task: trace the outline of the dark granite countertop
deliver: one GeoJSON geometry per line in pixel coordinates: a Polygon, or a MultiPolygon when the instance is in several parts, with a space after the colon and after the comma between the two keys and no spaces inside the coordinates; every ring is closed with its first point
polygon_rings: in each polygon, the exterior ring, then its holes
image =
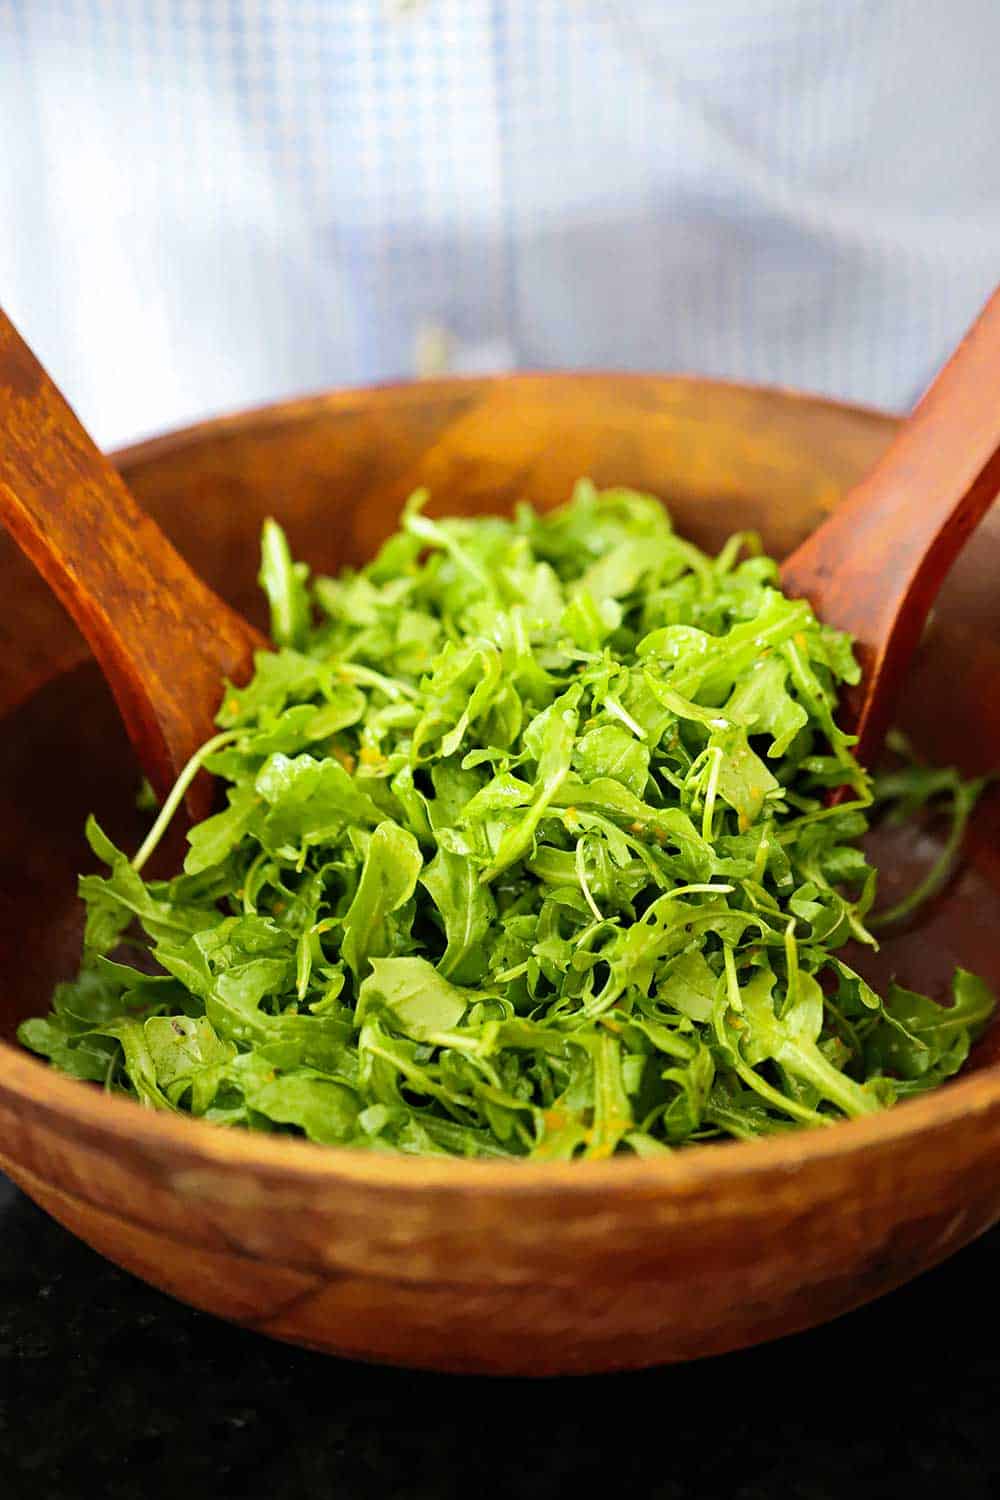
{"type": "Polygon", "coordinates": [[[632,1375],[539,1382],[420,1375],[341,1362],[269,1342],[182,1307],[107,1264],[64,1232],[0,1177],[0,1494],[7,1500],[141,1500],[195,1496],[213,1500],[303,1500],[336,1496],[340,1500],[435,1500],[502,1495],[521,1500],[572,1496],[588,1484],[609,1495],[684,1500],[906,1500],[927,1495],[954,1500],[994,1500],[1000,1492],[1000,1466],[993,1437],[1000,1368],[994,1304],[1000,1229],[908,1288],[831,1326],[769,1346],[701,1363],[632,1375]]]}

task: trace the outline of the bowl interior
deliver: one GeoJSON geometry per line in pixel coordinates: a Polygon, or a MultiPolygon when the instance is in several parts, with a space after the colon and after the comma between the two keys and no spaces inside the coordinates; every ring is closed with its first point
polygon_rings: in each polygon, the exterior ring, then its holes
{"type": "MultiPolygon", "coordinates": [[[[287,526],[294,551],[322,572],[364,560],[393,528],[399,507],[412,487],[426,483],[438,511],[502,511],[523,497],[545,508],[564,500],[577,476],[647,489],[667,500],[679,530],[712,548],[734,529],[757,529],[769,549],[782,556],[815,526],[886,443],[893,427],[890,418],[792,395],[682,379],[610,376],[552,376],[446,382],[334,394],[213,423],[140,446],[119,456],[127,481],[196,567],[231,601],[264,624],[256,583],[260,521],[272,512],[287,526]]],[[[0,542],[0,932],[6,981],[0,1001],[0,1035],[10,1039],[20,1018],[45,1010],[53,983],[76,970],[81,923],[74,890],[78,871],[93,867],[83,840],[83,819],[93,810],[115,841],[133,848],[145,825],[133,804],[140,777],[108,691],[73,627],[5,537],[0,542]]],[[[1000,761],[1000,591],[1000,513],[993,512],[949,578],[909,683],[900,720],[923,755],[979,773],[1000,761]]],[[[975,970],[1000,986],[1000,797],[986,797],[975,820],[965,869],[912,929],[890,939],[861,965],[874,981],[890,976],[943,997],[956,963],[975,970]]],[[[910,832],[876,837],[885,897],[891,899],[933,853],[934,834],[910,832]]],[[[1000,1041],[999,1027],[977,1049],[976,1066],[992,1064],[1000,1041]]],[[[179,856],[177,843],[162,854],[165,864],[179,856]]]]}

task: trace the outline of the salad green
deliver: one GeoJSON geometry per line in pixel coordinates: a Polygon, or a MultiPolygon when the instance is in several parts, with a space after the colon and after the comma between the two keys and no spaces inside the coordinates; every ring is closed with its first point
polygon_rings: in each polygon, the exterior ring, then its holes
{"type": "MultiPolygon", "coordinates": [[[[360,571],[311,579],[274,521],[264,526],[262,572],[277,651],[259,653],[251,682],[225,690],[216,735],[189,766],[132,861],[90,820],[87,838],[108,873],[80,879],[87,915],[82,969],[54,993],[51,1014],[24,1022],[19,1038],[62,1070],[161,1108],[224,1123],[391,1151],[541,1159],[656,1153],[719,1136],[750,1138],[872,1113],[955,1074],[996,1003],[984,981],[959,969],[949,1006],[893,985],[879,996],[842,956],[847,942],[869,944],[876,875],[859,846],[874,794],[834,716],[839,685],[859,675],[849,641],[780,592],[777,567],[752,534],[734,535],[714,558],[677,535],[656,498],[580,482],[567,506],[543,516],[522,505],[513,518],[431,519],[418,492],[376,558],[360,571]],[[201,764],[228,785],[226,807],[192,829],[182,873],[146,881],[140,872],[201,764]]],[[[892,773],[883,795],[904,810],[948,790],[963,821],[979,788],[914,767],[892,773]]]]}

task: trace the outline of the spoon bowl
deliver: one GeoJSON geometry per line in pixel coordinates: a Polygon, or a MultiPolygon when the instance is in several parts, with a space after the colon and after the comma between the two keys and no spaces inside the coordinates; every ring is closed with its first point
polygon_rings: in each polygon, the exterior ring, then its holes
{"type": "Polygon", "coordinates": [[[266,638],[208,588],[171,545],[150,515],[142,510],[116,470],[94,442],[34,354],[0,308],[0,519],[76,622],[101,665],[146,776],[162,799],[180,779],[192,819],[209,814],[215,788],[206,772],[196,776],[192,757],[211,736],[224,678],[241,685],[251,675],[254,652],[267,645],[266,638]]]}
{"type": "MultiPolygon", "coordinates": [[[[439,1369],[541,1374],[631,1367],[710,1354],[803,1328],[883,1293],[946,1256],[1000,1218],[1000,1034],[995,1026],[979,1045],[969,1073],[938,1092],[861,1121],[764,1142],[695,1147],[664,1161],[516,1165],[385,1157],[236,1132],[149,1112],[55,1073],[11,1042],[19,1019],[46,1011],[52,984],[75,971],[81,933],[74,878],[88,863],[81,824],[92,809],[118,843],[135,848],[145,829],[133,802],[140,772],[109,692],[76,629],[15,546],[0,537],[0,950],[5,965],[0,1052],[0,1165],[58,1220],[121,1265],[192,1304],[277,1337],[350,1356],[439,1369]]],[[[260,521],[273,512],[287,528],[294,552],[324,571],[371,556],[412,488],[426,483],[438,512],[506,510],[520,497],[546,507],[564,501],[579,474],[662,494],[682,532],[715,547],[735,528],[759,529],[769,550],[785,557],[822,522],[893,438],[895,422],[879,414],[779,392],[668,377],[555,375],[448,381],[334,393],[205,424],[131,449],[116,458],[130,489],[196,570],[232,607],[264,624],[256,583],[260,521]]],[[[1000,759],[1000,596],[1000,514],[983,523],[950,577],[905,688],[900,718],[923,754],[980,773],[1000,759]]],[[[1000,805],[988,797],[978,811],[967,867],[914,930],[891,938],[875,962],[904,982],[942,995],[956,962],[1000,983],[1000,805]]],[[[907,875],[890,867],[887,894],[907,875]]]]}

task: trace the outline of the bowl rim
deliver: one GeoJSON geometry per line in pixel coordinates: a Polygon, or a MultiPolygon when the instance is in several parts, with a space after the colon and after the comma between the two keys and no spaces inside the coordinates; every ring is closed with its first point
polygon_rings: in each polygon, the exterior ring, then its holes
{"type": "Polygon", "coordinates": [[[319,1188],[347,1182],[407,1193],[419,1186],[449,1195],[474,1191],[493,1195],[530,1198],[553,1192],[586,1197],[618,1188],[628,1193],[680,1190],[713,1193],[729,1184],[792,1174],[833,1161],[857,1160],[873,1149],[927,1137],[960,1125],[975,1132],[975,1120],[1000,1106],[1000,1067],[994,1066],[880,1113],[834,1123],[829,1127],[751,1141],[716,1141],[683,1148],[666,1157],[562,1162],[426,1157],[375,1152],[217,1126],[190,1116],[156,1111],[128,1098],[106,1095],[92,1085],[55,1072],[46,1062],[3,1040],[1,1099],[16,1100],[58,1136],[119,1137],[146,1154],[165,1154],[189,1167],[250,1169],[256,1176],[292,1186],[319,1188]]]}
{"type": "Polygon", "coordinates": [[[649,382],[666,385],[709,387],[730,393],[772,396],[791,404],[851,415],[890,428],[899,424],[904,414],[873,404],[854,402],[776,382],[753,382],[724,377],[706,376],[682,369],[669,371],[598,368],[525,368],[507,372],[390,379],[357,384],[341,384],[308,390],[253,405],[226,408],[175,427],[149,433],[108,451],[115,464],[126,468],[165,453],[177,452],[210,436],[228,437],[263,424],[277,427],[332,408],[355,406],[371,398],[402,404],[428,394],[440,397],[488,387],[557,386],[566,383],[641,385],[649,382]]]}
{"type": "MultiPolygon", "coordinates": [[[[1000,1107],[1000,1064],[992,1066],[881,1113],[835,1123],[830,1127],[753,1141],[719,1141],[684,1148],[665,1157],[563,1162],[423,1157],[317,1144],[304,1139],[222,1128],[187,1115],[162,1113],[59,1073],[18,1044],[0,1039],[0,1099],[16,1100],[54,1132],[121,1137],[146,1153],[163,1153],[208,1168],[243,1168],[292,1186],[320,1188],[346,1182],[404,1193],[426,1187],[447,1195],[475,1192],[491,1197],[533,1197],[547,1192],[587,1197],[615,1189],[634,1194],[676,1190],[714,1192],[729,1183],[797,1172],[836,1159],[856,1158],[871,1149],[940,1132],[1000,1107]]],[[[733,393],[768,393],[786,402],[844,412],[890,426],[899,418],[883,409],[774,384],[760,384],[675,372],[557,369],[338,386],[228,411],[145,437],[113,451],[112,458],[124,469],[212,437],[228,437],[254,427],[278,427],[333,408],[353,406],[375,397],[393,402],[460,393],[493,385],[561,385],[568,380],[629,385],[657,382],[720,388],[733,393]]]]}

